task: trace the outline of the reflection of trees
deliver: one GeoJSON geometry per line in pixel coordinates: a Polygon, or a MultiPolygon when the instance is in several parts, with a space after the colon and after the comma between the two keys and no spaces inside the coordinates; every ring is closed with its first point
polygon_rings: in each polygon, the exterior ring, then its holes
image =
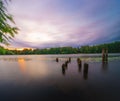
{"type": "Polygon", "coordinates": [[[66,61],[64,61],[66,62],[62,64],[62,73],[64,76],[68,67],[68,65],[71,61],[71,60],[70,56],[69,59],[66,61]]]}

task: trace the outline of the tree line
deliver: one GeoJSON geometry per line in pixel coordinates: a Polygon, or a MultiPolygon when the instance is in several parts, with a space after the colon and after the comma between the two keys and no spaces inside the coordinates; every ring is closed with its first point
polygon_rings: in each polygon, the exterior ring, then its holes
{"type": "MultiPolygon", "coordinates": [[[[89,46],[89,45],[78,47],[61,47],[45,49],[33,49],[35,50],[29,49],[24,49],[23,51],[13,50],[3,49],[5,48],[0,46],[0,54],[5,55],[23,54],[70,54],[87,53],[101,53],[101,52],[103,48],[107,48],[109,53],[120,53],[120,43],[119,41],[117,42],[113,42],[113,43],[97,45],[89,46]]],[[[14,34],[17,34],[19,29],[16,26],[12,15],[10,14],[9,13],[7,9],[7,4],[8,4],[10,0],[0,0],[0,44],[3,44],[8,45],[10,40],[16,35],[14,34]]]]}
{"type": "Polygon", "coordinates": [[[13,55],[17,55],[21,54],[19,55],[35,54],[72,54],[87,53],[101,53],[103,48],[109,49],[108,50],[108,52],[111,53],[120,53],[120,41],[115,42],[106,44],[104,44],[90,46],[89,45],[78,47],[73,48],[75,47],[59,47],[53,48],[37,49],[33,49],[35,50],[29,49],[25,49],[21,51],[15,50],[11,50],[5,49],[2,47],[0,47],[0,54],[5,55],[10,55],[8,54],[13,55]]]}

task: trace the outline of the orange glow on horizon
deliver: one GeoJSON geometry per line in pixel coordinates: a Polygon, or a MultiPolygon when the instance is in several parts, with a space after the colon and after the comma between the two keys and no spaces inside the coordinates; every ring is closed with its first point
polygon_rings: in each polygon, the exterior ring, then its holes
{"type": "Polygon", "coordinates": [[[22,51],[25,49],[23,48],[18,48],[15,50],[22,51]]]}
{"type": "Polygon", "coordinates": [[[33,50],[33,48],[7,48],[5,49],[12,50],[23,51],[25,49],[31,50],[29,49],[33,50]]]}

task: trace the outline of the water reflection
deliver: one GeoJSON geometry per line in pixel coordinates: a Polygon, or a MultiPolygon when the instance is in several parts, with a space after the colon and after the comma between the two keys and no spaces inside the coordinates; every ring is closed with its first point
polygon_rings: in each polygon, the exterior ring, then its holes
{"type": "Polygon", "coordinates": [[[18,61],[20,68],[20,70],[24,73],[26,70],[26,66],[25,59],[23,58],[19,58],[18,61]]]}
{"type": "MultiPolygon", "coordinates": [[[[71,58],[68,58],[67,60],[66,59],[64,63],[62,64],[62,66],[61,66],[61,72],[62,72],[62,74],[64,76],[66,75],[66,71],[67,69],[71,69],[71,66],[70,65],[74,63],[74,64],[77,65],[78,71],[80,73],[83,75],[83,79],[86,80],[88,79],[88,72],[89,72],[89,64],[88,64],[89,62],[87,62],[85,63],[84,60],[81,60],[80,58],[77,58],[76,62],[75,61],[71,62],[71,58]],[[70,68],[68,67],[68,64],[71,62],[71,64],[69,65],[70,66],[70,68]],[[84,64],[82,65],[82,64],[84,64]],[[76,63],[76,64],[75,64],[76,63]]],[[[103,71],[107,71],[108,70],[108,62],[102,62],[102,69],[103,71]]],[[[73,70],[72,72],[74,72],[73,70]]],[[[68,70],[71,71],[71,70],[68,70]]]]}
{"type": "MultiPolygon", "coordinates": [[[[88,78],[88,72],[89,64],[88,63],[84,63],[83,68],[83,77],[86,81],[88,78]]],[[[68,63],[70,63],[68,59],[66,62],[65,60],[65,64],[64,62],[61,67],[62,67],[62,74],[65,75],[66,73],[66,71],[68,67],[68,63]]],[[[81,73],[82,69],[82,60],[78,58],[77,59],[78,72],[81,73]]],[[[71,61],[71,60],[70,59],[70,61],[71,61]]]]}
{"type": "Polygon", "coordinates": [[[71,61],[71,60],[70,56],[69,59],[65,61],[66,62],[62,64],[62,73],[64,76],[68,67],[68,65],[71,61]]]}
{"type": "Polygon", "coordinates": [[[0,58],[0,60],[7,61],[11,62],[9,61],[16,62],[20,60],[20,59],[24,59],[24,61],[30,61],[32,59],[30,58],[18,57],[12,57],[14,58],[10,57],[12,58],[0,58]]]}
{"type": "MultiPolygon", "coordinates": [[[[50,58],[48,57],[44,58],[40,56],[31,56],[32,60],[33,61],[26,61],[25,58],[18,57],[19,59],[15,62],[4,61],[0,61],[0,95],[1,93],[0,99],[3,98],[7,98],[11,101],[13,101],[12,98],[16,97],[15,101],[19,99],[22,101],[37,101],[37,97],[39,101],[45,101],[44,97],[49,99],[50,100],[56,100],[60,99],[61,100],[77,100],[88,101],[91,99],[97,101],[103,101],[111,99],[111,101],[114,101],[114,98],[118,97],[119,99],[120,90],[119,92],[120,84],[119,80],[120,78],[120,71],[119,64],[120,66],[120,61],[109,62],[109,72],[105,73],[101,73],[100,71],[101,69],[105,71],[108,69],[108,63],[97,62],[85,61],[81,58],[82,62],[81,64],[77,64],[76,58],[72,58],[70,65],[66,59],[60,59],[59,57],[59,61],[60,62],[56,63],[55,58],[50,58]],[[20,72],[20,70],[25,72],[24,75],[20,72]],[[112,100],[110,95],[115,96],[112,100]],[[53,99],[57,96],[58,99],[53,99]],[[105,99],[100,99],[100,98],[104,98],[105,99]],[[87,97],[87,100],[83,100],[86,99],[87,97]]],[[[4,99],[0,101],[6,101],[4,99]]],[[[7,57],[10,58],[12,57],[7,57]]]]}
{"type": "Polygon", "coordinates": [[[81,72],[82,62],[79,58],[77,58],[78,70],[80,72],[81,72]]]}
{"type": "Polygon", "coordinates": [[[102,62],[102,69],[103,71],[107,71],[108,69],[108,62],[102,62]]]}
{"type": "Polygon", "coordinates": [[[78,64],[78,72],[81,72],[82,66],[81,64],[78,64]]]}

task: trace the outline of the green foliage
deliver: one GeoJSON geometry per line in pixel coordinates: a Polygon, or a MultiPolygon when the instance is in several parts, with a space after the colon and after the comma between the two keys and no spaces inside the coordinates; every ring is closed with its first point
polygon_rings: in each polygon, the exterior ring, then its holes
{"type": "Polygon", "coordinates": [[[0,55],[13,55],[14,53],[12,51],[5,49],[4,48],[0,46],[0,55]]]}
{"type": "Polygon", "coordinates": [[[69,47],[59,47],[55,48],[43,49],[37,49],[31,50],[33,49],[24,49],[23,51],[13,50],[9,51],[11,50],[7,50],[2,47],[0,47],[0,54],[6,55],[7,53],[7,55],[10,54],[19,54],[23,55],[32,54],[72,54],[87,53],[101,53],[103,48],[107,48],[109,53],[120,53],[120,42],[113,42],[115,43],[104,44],[92,46],[82,46],[77,48],[69,47]]]}
{"type": "Polygon", "coordinates": [[[59,47],[57,48],[44,49],[36,49],[32,52],[34,53],[41,54],[71,54],[75,53],[73,54],[77,53],[77,52],[76,48],[68,47],[59,47]]]}
{"type": "Polygon", "coordinates": [[[111,43],[107,44],[103,44],[94,46],[83,46],[79,49],[80,51],[80,53],[101,53],[101,51],[103,48],[107,48],[109,53],[120,53],[120,42],[118,42],[120,41],[111,43]]]}
{"type": "Polygon", "coordinates": [[[11,23],[15,24],[15,23],[11,14],[9,14],[5,5],[6,4],[7,6],[7,3],[8,5],[7,0],[0,0],[0,43],[7,44],[9,43],[9,40],[13,38],[16,33],[17,35],[18,28],[11,25],[9,24],[11,23]]]}

